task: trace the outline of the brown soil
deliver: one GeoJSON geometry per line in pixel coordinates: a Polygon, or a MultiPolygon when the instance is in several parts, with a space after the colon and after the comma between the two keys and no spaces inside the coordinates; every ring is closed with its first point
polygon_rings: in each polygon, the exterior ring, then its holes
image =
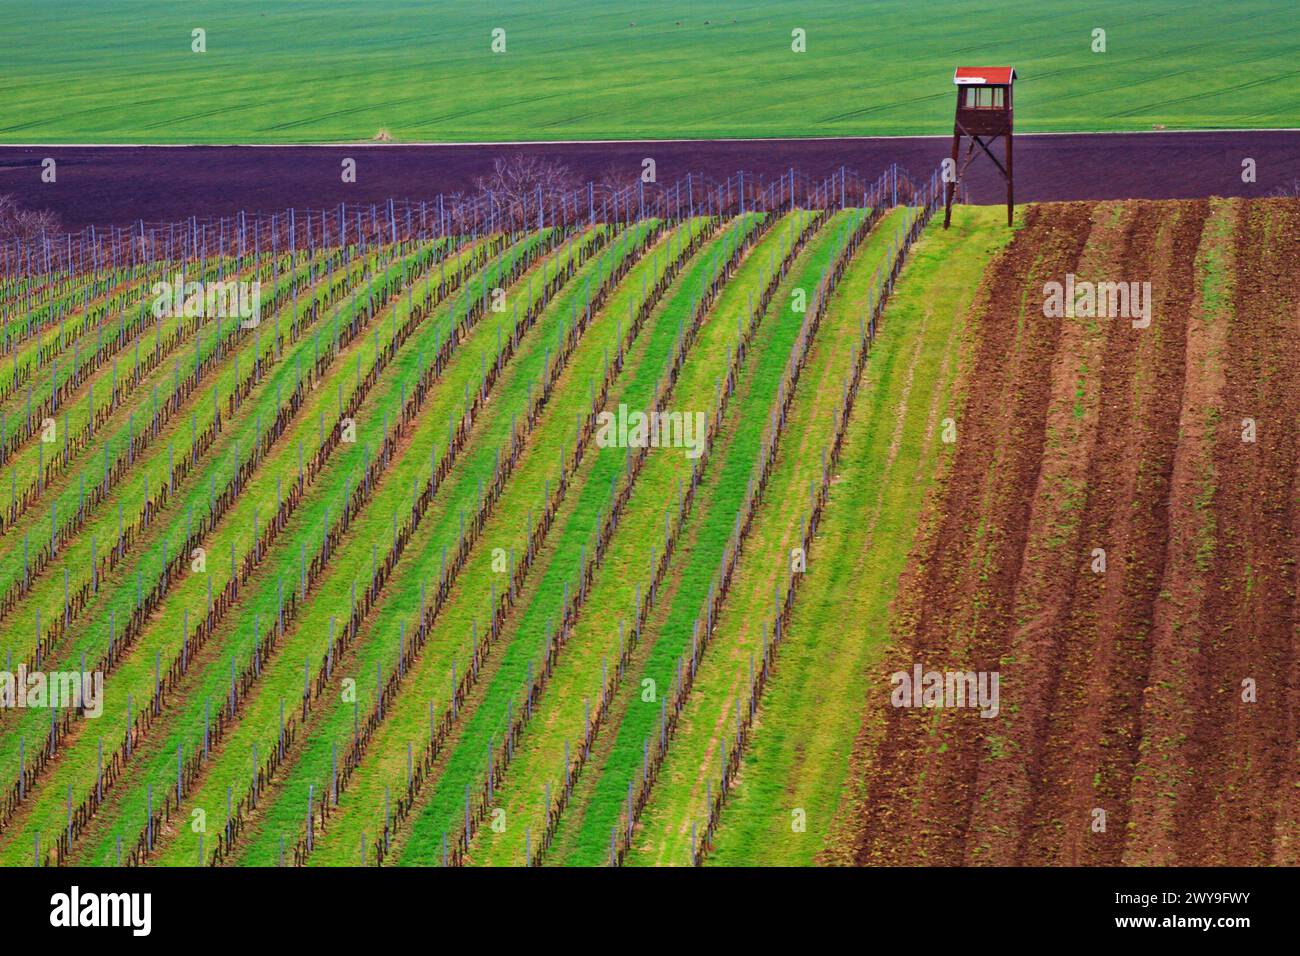
{"type": "Polygon", "coordinates": [[[1295,287],[1300,203],[1272,200],[1235,204],[1235,231],[1225,246],[1231,299],[1213,323],[1202,297],[1209,202],[1070,205],[1032,209],[1023,230],[985,276],[990,295],[976,306],[974,357],[952,470],[918,541],[897,599],[897,630],[870,719],[885,731],[862,736],[854,765],[865,767],[857,860],[862,864],[1248,864],[1295,861],[1300,849],[1297,825],[1297,558],[1300,554],[1300,351],[1300,296],[1295,287]],[[1043,318],[1043,281],[1077,278],[1152,282],[1153,318],[1149,329],[1134,328],[1126,318],[1043,318]],[[888,673],[921,669],[999,672],[1001,714],[992,720],[966,708],[894,708],[888,700],[888,673]],[[1241,441],[1241,419],[1256,419],[1257,442],[1241,441]],[[1244,678],[1256,681],[1257,703],[1242,701],[1244,678]],[[1106,570],[1095,574],[1093,548],[1105,548],[1106,570]]]}
{"type": "Polygon", "coordinates": [[[1177,862],[1200,865],[1213,863],[1262,864],[1272,862],[1278,814],[1294,809],[1295,727],[1296,562],[1300,552],[1296,474],[1300,420],[1300,295],[1295,285],[1300,259],[1300,203],[1281,200],[1241,204],[1236,229],[1234,315],[1226,354],[1223,426],[1216,434],[1215,468],[1219,477],[1213,503],[1219,529],[1210,589],[1201,612],[1205,640],[1187,678],[1197,690],[1190,730],[1191,764],[1196,770],[1176,813],[1177,862]],[[1242,440],[1242,419],[1255,418],[1258,438],[1253,444],[1242,440]],[[1243,680],[1255,680],[1257,702],[1243,702],[1243,680]]]}

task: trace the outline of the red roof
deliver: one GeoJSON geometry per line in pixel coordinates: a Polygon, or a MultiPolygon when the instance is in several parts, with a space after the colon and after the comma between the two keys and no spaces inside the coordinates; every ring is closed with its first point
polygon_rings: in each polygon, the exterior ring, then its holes
{"type": "Polygon", "coordinates": [[[1017,77],[1014,67],[1004,66],[960,66],[955,69],[954,84],[959,85],[1010,85],[1017,77]]]}

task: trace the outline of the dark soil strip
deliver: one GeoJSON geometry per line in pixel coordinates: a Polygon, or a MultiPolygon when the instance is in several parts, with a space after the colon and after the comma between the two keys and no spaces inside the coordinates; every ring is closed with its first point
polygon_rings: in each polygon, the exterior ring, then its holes
{"type": "MultiPolygon", "coordinates": [[[[629,181],[639,177],[644,157],[655,158],[659,183],[670,184],[692,172],[722,179],[740,170],[772,181],[792,167],[819,180],[845,165],[869,177],[895,163],[919,176],[936,167],[951,149],[950,137],[933,137],[462,145],[349,145],[333,147],[196,146],[192,147],[0,147],[0,193],[12,193],[23,205],[56,210],[67,228],[239,213],[378,202],[392,198],[431,199],[439,193],[473,190],[475,178],[490,174],[495,158],[519,154],[546,156],[566,163],[582,181],[598,181],[612,171],[629,181]],[[49,155],[59,162],[58,189],[40,183],[41,160],[49,155]],[[357,160],[357,183],[344,184],[339,174],[343,157],[357,160]]],[[[1257,131],[1172,133],[1022,135],[1015,138],[1016,201],[1021,202],[1120,199],[1188,199],[1221,196],[1265,197],[1293,184],[1300,166],[1300,131],[1257,131]],[[1259,181],[1248,185],[1241,181],[1242,157],[1255,158],[1259,181]]],[[[966,178],[971,203],[994,204],[1005,201],[1005,186],[991,162],[974,162],[966,178]]]]}

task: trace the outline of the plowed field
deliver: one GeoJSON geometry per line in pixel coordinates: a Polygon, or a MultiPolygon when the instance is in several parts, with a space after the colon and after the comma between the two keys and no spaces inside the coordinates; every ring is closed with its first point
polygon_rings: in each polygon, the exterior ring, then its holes
{"type": "Polygon", "coordinates": [[[987,271],[968,328],[974,337],[954,457],[927,509],[895,601],[890,650],[876,670],[855,760],[863,780],[859,808],[840,834],[862,864],[1293,864],[1297,862],[1297,557],[1300,553],[1300,298],[1296,286],[1300,205],[1292,200],[1076,203],[1029,208],[1024,227],[987,271]],[[1067,272],[1084,281],[1150,282],[1151,320],[1046,315],[1044,282],[1064,282],[1067,272]],[[1001,693],[996,717],[969,707],[893,706],[891,674],[922,671],[996,673],[1001,693]]]}

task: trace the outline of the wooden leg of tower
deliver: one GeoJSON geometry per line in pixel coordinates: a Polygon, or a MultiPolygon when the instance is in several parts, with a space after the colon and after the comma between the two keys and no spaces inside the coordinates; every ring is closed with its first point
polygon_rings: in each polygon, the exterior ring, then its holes
{"type": "Polygon", "coordinates": [[[1013,224],[1014,191],[1013,164],[1013,137],[1009,132],[1006,137],[1006,161],[1007,195],[1007,223],[1009,227],[1013,224]]]}
{"type": "Polygon", "coordinates": [[[954,181],[945,181],[945,205],[944,228],[949,229],[951,218],[951,209],[956,185],[955,181],[961,134],[958,132],[954,132],[951,154],[950,171],[954,181]]]}

